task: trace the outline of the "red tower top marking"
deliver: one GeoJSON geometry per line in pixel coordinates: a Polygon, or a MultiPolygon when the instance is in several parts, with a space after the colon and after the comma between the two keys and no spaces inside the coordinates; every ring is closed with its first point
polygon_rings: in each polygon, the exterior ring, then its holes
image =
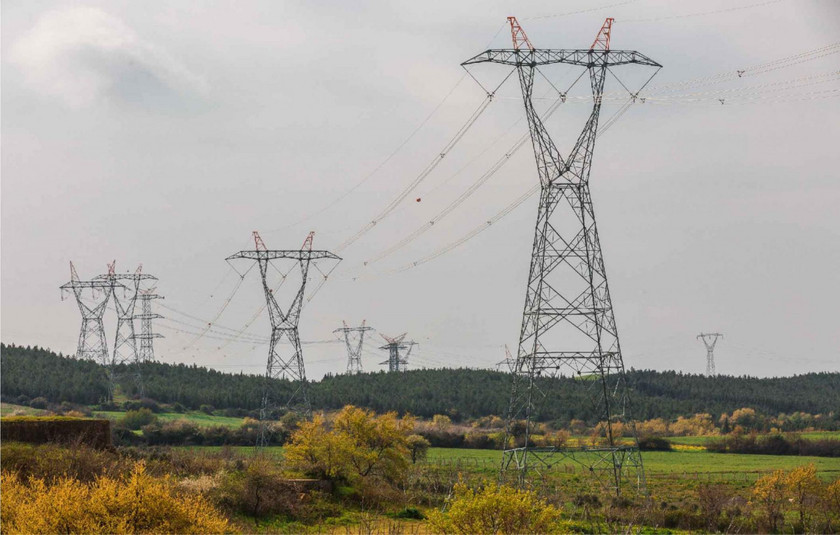
{"type": "Polygon", "coordinates": [[[258,251],[265,251],[268,249],[267,248],[264,243],[258,232],[259,231],[254,231],[252,232],[255,244],[255,249],[258,251]]]}
{"type": "Polygon", "coordinates": [[[513,15],[506,18],[511,25],[511,32],[514,49],[519,50],[523,44],[527,46],[529,50],[534,50],[534,49],[524,30],[513,15]]]}
{"type": "Polygon", "coordinates": [[[310,251],[312,250],[312,244],[315,232],[311,230],[304,242],[301,249],[303,250],[310,251]]]}
{"type": "Polygon", "coordinates": [[[610,40],[611,28],[614,18],[606,18],[604,23],[590,49],[591,50],[598,48],[608,51],[610,50],[610,40]]]}

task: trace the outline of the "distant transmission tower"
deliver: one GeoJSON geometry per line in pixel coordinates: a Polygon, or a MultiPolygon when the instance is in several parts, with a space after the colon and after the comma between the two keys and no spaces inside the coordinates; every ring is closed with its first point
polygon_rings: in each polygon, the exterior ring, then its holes
{"type": "Polygon", "coordinates": [[[660,68],[659,64],[638,52],[609,49],[612,19],[607,18],[590,49],[535,49],[515,17],[508,17],[514,48],[488,50],[464,62],[464,67],[488,62],[514,67],[518,75],[537,165],[541,189],[522,324],[507,422],[501,473],[503,477],[514,469],[520,484],[524,484],[529,469],[549,468],[565,459],[584,466],[604,485],[620,494],[623,481],[632,481],[638,489],[645,489],[643,466],[636,439],[631,445],[622,444],[612,430],[615,424],[622,423],[633,428],[628,411],[624,369],[590,193],[588,184],[606,77],[619,66],[633,64],[660,68]],[[545,395],[536,384],[540,377],[568,375],[581,379],[588,388],[600,421],[606,423],[606,437],[603,445],[595,447],[534,447],[531,438],[534,423],[538,420],[537,403],[545,395]],[[564,64],[586,68],[594,104],[589,117],[568,157],[562,157],[532,102],[534,80],[539,68],[554,64],[564,64]],[[525,420],[524,442],[514,443],[513,423],[525,420]]]}
{"type": "Polygon", "coordinates": [[[389,356],[388,360],[381,362],[380,365],[388,365],[388,372],[398,372],[405,371],[408,364],[408,358],[412,349],[417,343],[413,341],[403,342],[407,332],[395,338],[380,334],[387,343],[379,348],[389,352],[389,356]],[[399,352],[403,350],[408,350],[402,357],[399,352]]]}
{"type": "Polygon", "coordinates": [[[365,325],[366,321],[364,319],[360,327],[348,327],[345,321],[343,328],[335,329],[334,333],[343,332],[348,356],[346,375],[352,375],[362,373],[363,369],[361,361],[361,355],[365,333],[374,329],[365,325]],[[357,337],[351,341],[351,333],[358,333],[357,337]]]}
{"type": "Polygon", "coordinates": [[[71,280],[60,287],[63,301],[67,292],[73,292],[82,316],[82,321],[76,355],[77,359],[90,359],[104,366],[108,365],[109,355],[103,321],[103,316],[112,292],[112,285],[109,281],[95,280],[81,281],[74,266],[70,261],[71,280]],[[90,300],[85,297],[86,290],[90,290],[90,300]]]}
{"type": "Polygon", "coordinates": [[[723,334],[719,333],[702,333],[695,337],[703,342],[707,350],[706,375],[710,377],[716,375],[714,357],[714,349],[718,339],[723,337],[723,334]]]}
{"type": "Polygon", "coordinates": [[[506,343],[504,347],[505,350],[506,358],[496,364],[497,371],[507,371],[513,373],[515,369],[516,359],[512,355],[506,343]]]}
{"type": "Polygon", "coordinates": [[[163,316],[152,312],[152,301],[156,299],[163,299],[163,297],[155,293],[155,288],[140,290],[138,297],[140,304],[140,314],[135,314],[134,319],[140,321],[140,333],[134,336],[135,340],[139,340],[139,360],[142,362],[155,362],[154,347],[153,343],[155,338],[162,338],[164,335],[153,332],[153,320],[163,318],[163,316]]]}
{"type": "Polygon", "coordinates": [[[118,378],[117,367],[121,365],[132,365],[135,384],[139,395],[143,396],[145,392],[140,365],[142,361],[136,345],[135,327],[134,323],[136,303],[140,292],[141,283],[145,281],[156,281],[157,277],[142,273],[142,263],[134,273],[116,274],[115,261],[110,264],[108,273],[96,276],[95,280],[108,281],[111,285],[111,289],[117,314],[117,325],[112,358],[109,363],[109,389],[112,400],[118,378]],[[118,294],[118,290],[122,290],[122,298],[118,294]]]}
{"type": "MultiPolygon", "coordinates": [[[[268,444],[267,423],[275,409],[280,408],[297,411],[307,415],[312,413],[307,391],[305,368],[298,328],[306,285],[310,268],[319,260],[329,259],[341,261],[341,258],[330,252],[323,250],[311,250],[314,232],[310,232],[300,250],[268,250],[258,232],[254,230],[253,235],[255,250],[243,250],[227,258],[228,261],[234,259],[246,259],[256,261],[259,267],[271,326],[271,337],[260,414],[261,425],[258,446],[262,447],[268,444]],[[288,308],[284,309],[280,307],[275,296],[275,289],[270,286],[267,279],[269,265],[275,260],[291,260],[298,263],[302,277],[299,289],[288,308]],[[292,393],[284,401],[277,403],[272,392],[272,382],[276,379],[286,379],[293,383],[292,393]]],[[[286,281],[286,275],[281,280],[286,281]]]]}

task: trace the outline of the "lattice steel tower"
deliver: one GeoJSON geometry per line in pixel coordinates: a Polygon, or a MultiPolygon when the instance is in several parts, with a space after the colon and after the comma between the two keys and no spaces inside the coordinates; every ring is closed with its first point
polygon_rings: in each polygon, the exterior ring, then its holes
{"type": "Polygon", "coordinates": [[[115,261],[109,265],[109,270],[107,274],[98,275],[95,280],[109,281],[117,315],[117,325],[114,346],[112,356],[108,365],[110,395],[112,399],[115,387],[118,380],[117,367],[121,365],[133,365],[133,375],[138,394],[142,397],[145,393],[140,366],[142,360],[136,346],[135,326],[134,322],[136,305],[140,290],[141,283],[145,281],[156,281],[157,277],[142,273],[142,265],[138,266],[134,273],[119,274],[115,272],[115,261]],[[118,294],[118,290],[122,290],[122,298],[118,294]]]}
{"type": "Polygon", "coordinates": [[[135,340],[139,340],[139,360],[142,362],[155,362],[154,347],[154,338],[163,338],[163,335],[153,331],[153,320],[165,317],[152,311],[152,301],[158,299],[163,299],[163,296],[158,295],[155,288],[150,289],[140,290],[138,297],[140,304],[140,314],[134,314],[134,320],[140,320],[140,333],[134,336],[135,340]]]}
{"type": "Polygon", "coordinates": [[[332,331],[335,333],[343,332],[348,356],[346,375],[352,375],[362,373],[363,369],[361,361],[361,356],[365,333],[374,329],[366,326],[366,320],[363,321],[360,327],[348,327],[345,321],[343,327],[332,331]],[[350,333],[359,333],[354,339],[350,333]]]}
{"type": "Polygon", "coordinates": [[[632,64],[660,68],[659,64],[639,52],[609,49],[612,19],[607,19],[591,47],[587,49],[535,49],[514,17],[509,17],[513,43],[513,49],[488,50],[463,63],[464,67],[487,62],[511,66],[517,71],[536,160],[541,189],[518,352],[516,360],[502,465],[502,477],[509,476],[514,469],[520,483],[524,483],[529,469],[548,468],[559,462],[568,461],[583,465],[604,485],[619,493],[623,482],[629,480],[643,490],[645,485],[642,462],[637,443],[623,446],[613,432],[613,425],[619,422],[633,426],[628,414],[626,386],[619,342],[588,184],[606,76],[615,67],[632,64]],[[601,445],[583,448],[563,447],[542,448],[533,446],[530,436],[533,424],[538,418],[538,401],[545,395],[538,384],[540,378],[564,375],[581,378],[588,387],[600,421],[606,422],[606,437],[601,445]],[[564,158],[556,147],[532,101],[533,82],[541,66],[563,64],[582,67],[588,75],[593,103],[591,113],[569,155],[564,158]],[[525,420],[525,433],[517,445],[514,440],[512,423],[525,420]]]}
{"type": "Polygon", "coordinates": [[[107,366],[109,358],[108,346],[103,323],[103,316],[112,293],[112,285],[109,281],[95,280],[81,281],[74,266],[70,261],[71,280],[60,287],[62,300],[65,300],[66,293],[73,292],[82,316],[82,321],[76,354],[76,358],[93,360],[102,365],[107,366]],[[89,289],[91,293],[90,300],[85,298],[84,292],[89,289]]]}
{"type": "MultiPolygon", "coordinates": [[[[312,412],[308,396],[304,362],[298,328],[306,285],[309,275],[310,266],[319,260],[342,260],[336,254],[323,250],[311,250],[314,232],[310,232],[300,250],[268,250],[258,232],[254,230],[253,235],[255,250],[244,250],[230,256],[226,260],[245,259],[256,261],[259,267],[271,326],[271,337],[260,413],[261,429],[257,446],[266,446],[268,442],[267,423],[275,409],[281,408],[301,412],[307,416],[312,412]],[[274,260],[291,260],[297,262],[302,276],[300,286],[288,308],[281,308],[275,296],[275,289],[270,286],[267,279],[269,267],[274,260]],[[272,391],[272,383],[274,379],[285,379],[292,382],[293,387],[290,395],[280,402],[274,399],[272,391]]],[[[287,280],[284,274],[283,281],[287,280]]]]}
{"type": "Polygon", "coordinates": [[[714,358],[714,349],[719,338],[723,338],[723,334],[719,333],[702,333],[695,337],[703,342],[707,350],[706,375],[711,377],[716,374],[714,358]]]}
{"type": "Polygon", "coordinates": [[[380,349],[389,351],[389,356],[388,360],[381,362],[380,365],[388,365],[388,372],[400,372],[406,370],[408,363],[408,358],[412,349],[417,343],[413,341],[403,342],[407,333],[392,338],[380,333],[382,337],[387,343],[379,348],[380,349]],[[407,350],[404,356],[399,354],[402,350],[407,350]]]}

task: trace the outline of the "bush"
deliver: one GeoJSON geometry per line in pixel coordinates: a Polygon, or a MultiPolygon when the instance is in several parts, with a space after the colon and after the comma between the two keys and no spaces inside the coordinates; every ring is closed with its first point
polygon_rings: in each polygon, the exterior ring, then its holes
{"type": "Polygon", "coordinates": [[[422,511],[421,511],[415,507],[407,507],[395,514],[395,518],[407,519],[422,520],[426,518],[422,511]]]}
{"type": "Polygon", "coordinates": [[[218,505],[232,512],[244,513],[255,518],[280,514],[295,517],[303,498],[295,489],[292,483],[286,482],[272,459],[261,455],[252,459],[244,471],[224,473],[220,485],[210,495],[218,505]]]}
{"type": "Polygon", "coordinates": [[[425,459],[431,444],[422,435],[413,434],[407,437],[407,443],[410,453],[412,464],[416,464],[417,461],[425,459]]]}
{"type": "Polygon", "coordinates": [[[129,429],[124,427],[115,427],[111,429],[112,445],[119,447],[130,446],[138,446],[146,443],[143,437],[129,429]]]}
{"type": "Polygon", "coordinates": [[[84,446],[65,447],[55,444],[36,445],[3,441],[2,448],[2,470],[15,472],[24,479],[29,477],[51,479],[65,476],[88,482],[99,476],[117,476],[127,472],[132,465],[112,451],[95,449],[84,446]]]}
{"type": "Polygon", "coordinates": [[[47,409],[48,405],[48,400],[43,397],[36,397],[29,402],[29,406],[36,409],[47,409]]]}
{"type": "Polygon", "coordinates": [[[203,497],[191,495],[178,495],[168,478],[158,479],[147,474],[143,463],[138,463],[128,478],[120,479],[101,477],[89,485],[73,478],[63,477],[49,483],[42,479],[30,479],[26,484],[15,474],[4,472],[0,477],[3,499],[0,503],[0,519],[5,533],[136,533],[168,532],[173,533],[224,533],[228,528],[227,522],[203,497]]]}
{"type": "Polygon", "coordinates": [[[733,435],[707,443],[706,447],[708,451],[718,453],[732,453],[753,454],[840,457],[840,439],[830,439],[808,440],[794,434],[784,435],[780,434],[762,435],[751,434],[746,436],[740,435],[733,435]]]}
{"type": "Polygon", "coordinates": [[[143,399],[126,401],[123,405],[123,408],[127,411],[134,411],[145,408],[149,410],[154,413],[158,413],[162,410],[159,404],[155,400],[148,398],[141,398],[143,399]]]}
{"type": "Polygon", "coordinates": [[[125,428],[133,430],[138,430],[145,426],[153,423],[157,419],[150,409],[146,408],[140,408],[139,410],[128,410],[118,422],[119,425],[125,428]]]}
{"type": "Polygon", "coordinates": [[[666,438],[649,436],[640,438],[638,443],[640,451],[672,451],[672,445],[666,438]]]}
{"type": "Polygon", "coordinates": [[[197,425],[186,420],[176,420],[162,424],[157,422],[147,425],[142,428],[144,437],[150,445],[164,445],[168,444],[189,445],[201,445],[203,441],[203,436],[200,429],[197,425]]]}
{"type": "Polygon", "coordinates": [[[200,411],[205,413],[209,415],[212,415],[215,409],[212,405],[206,404],[202,404],[199,408],[200,411]]]}
{"type": "Polygon", "coordinates": [[[477,491],[470,489],[461,482],[454,486],[454,497],[450,500],[448,512],[432,511],[428,517],[429,523],[434,532],[462,534],[487,533],[511,534],[528,533],[551,533],[559,530],[560,511],[537,497],[533,492],[506,486],[491,485],[477,491]]]}
{"type": "Polygon", "coordinates": [[[414,426],[414,420],[410,418],[398,419],[394,412],[376,416],[374,412],[347,405],[334,418],[332,429],[328,429],[322,415],[316,415],[311,422],[303,422],[293,435],[285,450],[285,462],[289,468],[315,478],[359,484],[372,477],[379,482],[395,482],[402,479],[407,471],[410,458],[408,438],[414,426]]]}

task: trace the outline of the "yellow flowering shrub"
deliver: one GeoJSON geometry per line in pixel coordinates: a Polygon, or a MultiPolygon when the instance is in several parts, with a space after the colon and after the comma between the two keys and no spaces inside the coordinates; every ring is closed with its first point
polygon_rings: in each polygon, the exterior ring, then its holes
{"type": "Polygon", "coordinates": [[[428,515],[428,522],[433,532],[448,534],[508,534],[531,533],[550,533],[559,531],[560,511],[537,497],[533,492],[522,490],[507,486],[491,485],[477,491],[469,488],[461,482],[454,486],[454,497],[450,500],[448,512],[442,513],[436,510],[428,515]]]}
{"type": "Polygon", "coordinates": [[[0,487],[2,498],[0,502],[0,519],[4,533],[104,533],[123,534],[146,533],[224,533],[228,528],[228,522],[201,496],[177,493],[175,485],[169,478],[156,478],[146,473],[144,463],[137,463],[128,478],[116,479],[103,476],[88,484],[66,477],[58,478],[50,482],[36,478],[24,480],[12,472],[2,472],[0,487]]]}
{"type": "Polygon", "coordinates": [[[787,475],[784,470],[779,470],[758,479],[754,485],[750,502],[762,514],[764,523],[771,531],[775,532],[778,526],[782,521],[784,517],[785,507],[788,502],[787,489],[787,475]]]}

